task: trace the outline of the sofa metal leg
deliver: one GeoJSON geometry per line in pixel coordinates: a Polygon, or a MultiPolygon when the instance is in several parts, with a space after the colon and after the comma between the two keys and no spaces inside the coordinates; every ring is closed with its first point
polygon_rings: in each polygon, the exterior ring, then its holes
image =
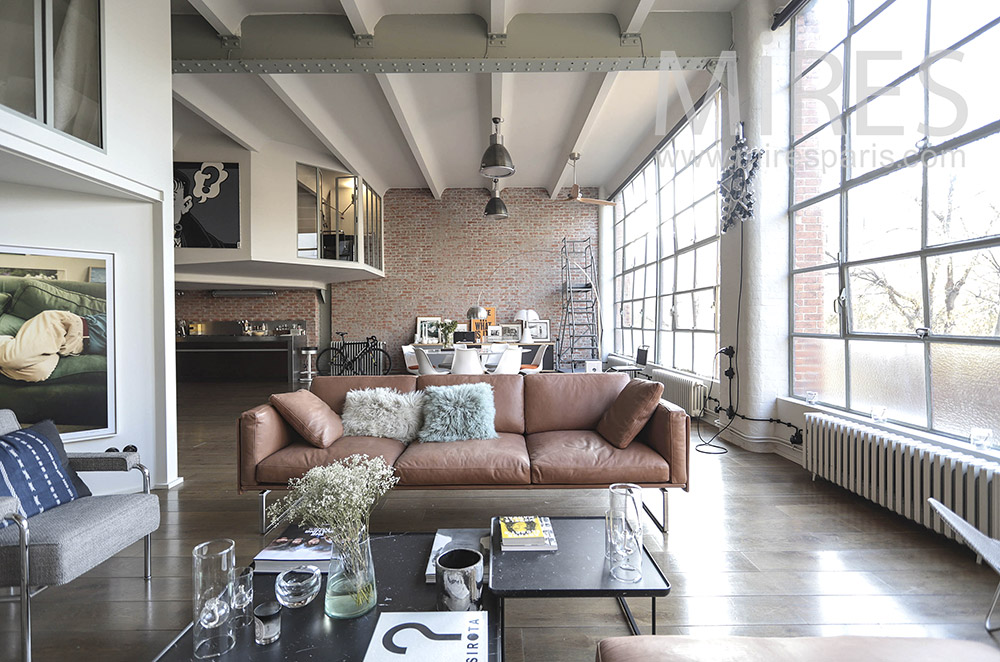
{"type": "Polygon", "coordinates": [[[661,533],[667,533],[668,527],[668,508],[667,489],[662,487],[658,488],[662,496],[662,519],[658,519],[646,503],[643,499],[643,508],[656,525],[658,529],[661,533]]]}
{"type": "Polygon", "coordinates": [[[23,662],[30,662],[31,658],[30,594],[29,585],[29,543],[30,535],[27,520],[17,513],[10,515],[19,528],[19,544],[21,575],[20,577],[21,647],[23,662]]]}

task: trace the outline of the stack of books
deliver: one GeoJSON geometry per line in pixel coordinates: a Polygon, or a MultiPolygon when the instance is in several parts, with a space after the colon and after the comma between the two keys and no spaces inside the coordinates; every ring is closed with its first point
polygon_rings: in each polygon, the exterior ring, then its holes
{"type": "Polygon", "coordinates": [[[322,532],[311,530],[304,530],[294,525],[287,527],[283,533],[254,557],[255,573],[279,573],[300,565],[315,565],[324,573],[328,572],[332,551],[332,543],[322,536],[322,532]]]}
{"type": "Polygon", "coordinates": [[[501,538],[501,551],[554,551],[558,549],[555,536],[551,522],[548,517],[531,516],[503,516],[498,518],[501,538]]]}

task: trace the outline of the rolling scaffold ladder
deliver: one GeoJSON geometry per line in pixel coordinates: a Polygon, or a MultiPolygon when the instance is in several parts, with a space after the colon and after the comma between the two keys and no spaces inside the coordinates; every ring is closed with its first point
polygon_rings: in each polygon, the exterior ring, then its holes
{"type": "Polygon", "coordinates": [[[560,250],[563,301],[556,369],[571,372],[588,360],[601,360],[600,342],[601,336],[597,266],[595,251],[590,238],[579,240],[564,238],[560,250]]]}

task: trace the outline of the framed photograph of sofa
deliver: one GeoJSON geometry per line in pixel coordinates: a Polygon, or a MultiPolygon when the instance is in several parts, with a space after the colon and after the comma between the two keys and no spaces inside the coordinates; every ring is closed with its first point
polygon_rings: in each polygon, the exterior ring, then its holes
{"type": "Polygon", "coordinates": [[[440,327],[443,319],[439,316],[422,316],[416,318],[416,336],[421,343],[432,344],[441,342],[441,336],[440,327]]]}
{"type": "Polygon", "coordinates": [[[546,342],[550,341],[550,324],[549,320],[536,320],[527,322],[528,328],[530,332],[532,339],[537,342],[546,342]]]}
{"type": "Polygon", "coordinates": [[[76,440],[107,436],[116,432],[114,299],[114,254],[0,245],[0,342],[0,406],[14,411],[22,425],[27,426],[49,418],[54,421],[65,440],[76,440]],[[90,277],[98,269],[104,272],[105,282],[91,282],[90,277]],[[54,272],[59,274],[58,280],[47,277],[54,272]]]}
{"type": "Polygon", "coordinates": [[[522,326],[520,321],[500,324],[501,330],[501,342],[518,342],[522,336],[522,326]]]}

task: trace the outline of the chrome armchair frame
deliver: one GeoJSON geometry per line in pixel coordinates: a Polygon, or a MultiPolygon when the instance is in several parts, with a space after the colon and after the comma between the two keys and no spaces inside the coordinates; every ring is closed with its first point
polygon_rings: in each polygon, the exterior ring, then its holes
{"type": "MultiPolygon", "coordinates": [[[[13,520],[19,530],[20,585],[18,593],[7,596],[0,596],[0,603],[20,601],[21,658],[23,662],[31,662],[31,619],[30,600],[48,587],[44,584],[31,588],[29,575],[30,561],[30,527],[27,519],[15,511],[5,513],[7,504],[15,498],[3,498],[4,503],[0,504],[0,520],[13,520]]],[[[74,459],[78,460],[79,466],[74,466],[77,471],[127,471],[135,469],[141,472],[143,480],[143,493],[150,494],[150,474],[148,468],[138,462],[138,453],[67,453],[70,464],[74,465],[74,459]]],[[[151,578],[151,533],[144,536],[144,579],[148,582],[151,578]]]]}

